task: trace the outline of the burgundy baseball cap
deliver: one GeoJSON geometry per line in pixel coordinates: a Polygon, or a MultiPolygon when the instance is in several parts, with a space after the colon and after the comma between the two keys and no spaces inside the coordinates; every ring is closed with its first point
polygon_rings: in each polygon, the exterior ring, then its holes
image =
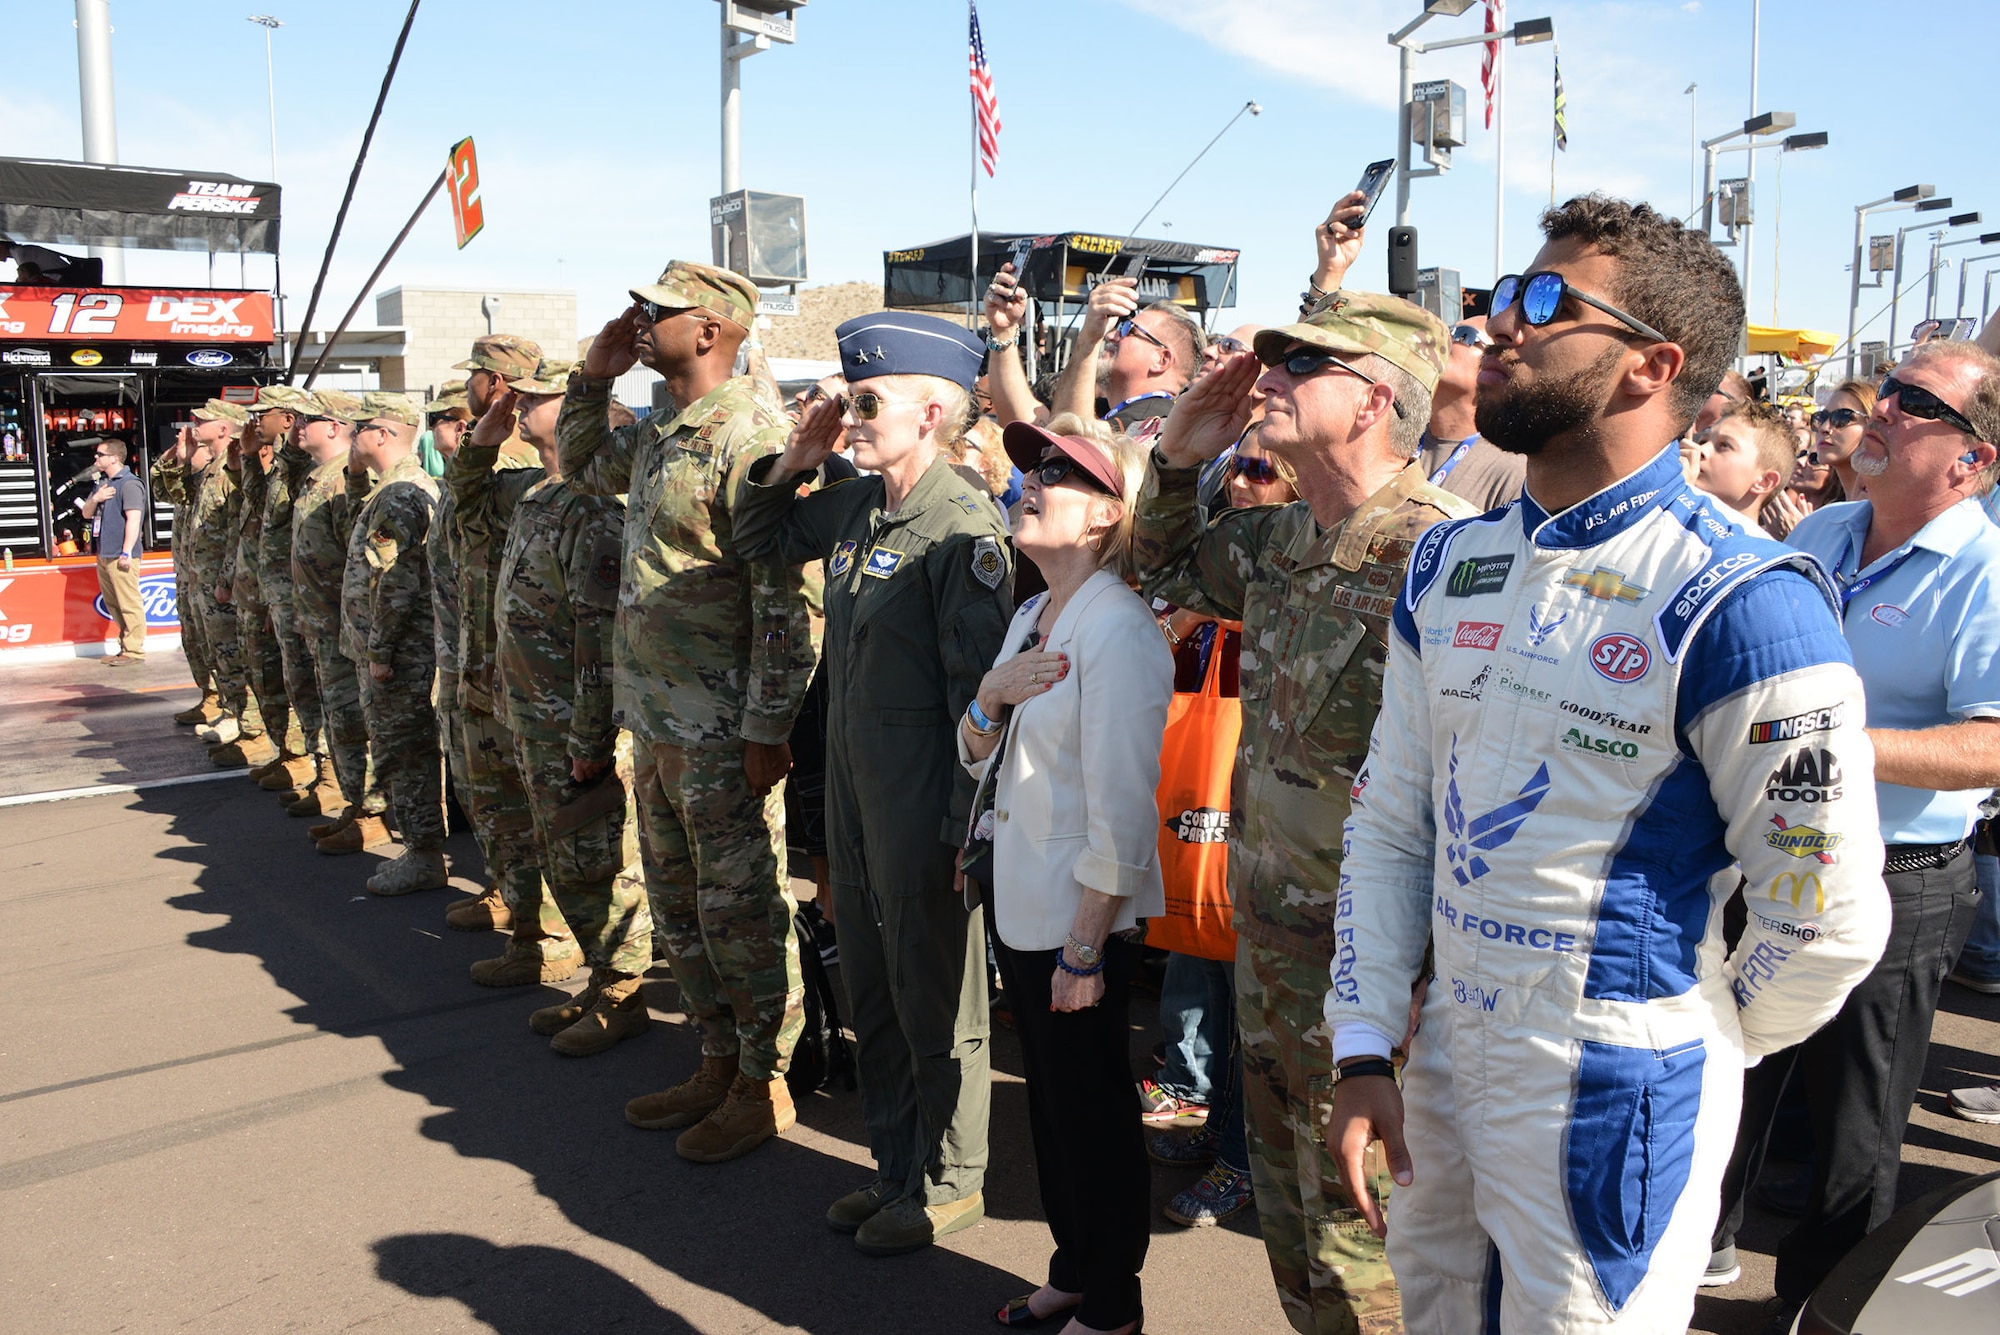
{"type": "Polygon", "coordinates": [[[1010,460],[1025,473],[1034,469],[1052,448],[1069,458],[1113,497],[1124,497],[1124,484],[1111,456],[1102,446],[1084,437],[1072,435],[1057,435],[1023,419],[1007,424],[1003,432],[1003,443],[1010,460]]]}

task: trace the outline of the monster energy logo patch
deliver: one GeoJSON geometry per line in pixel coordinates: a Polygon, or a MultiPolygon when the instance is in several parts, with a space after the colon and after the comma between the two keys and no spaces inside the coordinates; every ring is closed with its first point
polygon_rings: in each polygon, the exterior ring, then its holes
{"type": "Polygon", "coordinates": [[[1505,586],[1515,558],[1513,553],[1465,559],[1453,567],[1447,580],[1446,597],[1467,597],[1499,591],[1505,586]]]}

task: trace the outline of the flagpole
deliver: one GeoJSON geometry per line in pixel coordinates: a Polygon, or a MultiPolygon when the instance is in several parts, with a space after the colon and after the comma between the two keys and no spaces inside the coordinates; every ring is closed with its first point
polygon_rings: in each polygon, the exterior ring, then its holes
{"type": "Polygon", "coordinates": [[[1561,123],[1559,119],[1564,109],[1560,102],[1561,91],[1559,65],[1559,45],[1553,45],[1552,49],[1554,76],[1552,96],[1555,100],[1551,124],[1551,163],[1549,204],[1552,209],[1555,205],[1557,160],[1561,123]]]}
{"type": "Polygon", "coordinates": [[[1503,271],[1504,257],[1505,169],[1504,114],[1504,43],[1496,42],[1494,46],[1494,125],[1496,136],[1496,186],[1493,279],[1496,283],[1503,271]]]}
{"type": "MultiPolygon", "coordinates": [[[[980,309],[980,295],[977,281],[979,266],[979,230],[977,196],[979,165],[979,111],[977,93],[968,82],[968,100],[971,124],[970,161],[970,207],[971,215],[968,329],[977,329],[977,313],[980,309]]],[[[976,0],[968,0],[968,35],[976,16],[976,0]]]]}

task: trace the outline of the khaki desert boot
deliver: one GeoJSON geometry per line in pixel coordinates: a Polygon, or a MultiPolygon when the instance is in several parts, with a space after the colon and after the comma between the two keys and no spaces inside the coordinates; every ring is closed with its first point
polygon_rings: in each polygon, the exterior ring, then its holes
{"type": "Polygon", "coordinates": [[[783,1077],[761,1080],[738,1074],[722,1104],[701,1121],[684,1132],[676,1141],[675,1150],[685,1160],[702,1163],[726,1162],[744,1156],[768,1140],[790,1129],[796,1122],[795,1108],[783,1077]]]}
{"type": "Polygon", "coordinates": [[[234,716],[224,713],[212,722],[198,728],[196,733],[197,739],[206,745],[215,746],[235,741],[240,735],[240,723],[234,716]]]}
{"type": "Polygon", "coordinates": [[[501,956],[474,962],[469,968],[473,982],[483,986],[504,988],[565,981],[581,967],[584,956],[573,940],[546,940],[542,944],[510,942],[501,956]]]}
{"type": "Polygon", "coordinates": [[[356,817],[351,811],[342,811],[323,824],[308,827],[307,836],[315,841],[329,837],[353,824],[356,817]]]}
{"type": "Polygon", "coordinates": [[[663,1092],[639,1097],[627,1103],[625,1110],[626,1121],[640,1129],[661,1130],[688,1127],[702,1120],[723,1103],[738,1073],[738,1059],[735,1053],[719,1057],[704,1056],[700,1068],[686,1080],[663,1092]]]}
{"type": "Polygon", "coordinates": [[[384,820],[378,816],[362,815],[336,829],[332,834],[315,841],[319,853],[330,855],[344,855],[356,853],[391,842],[391,836],[384,820]]]}
{"type": "Polygon", "coordinates": [[[543,1036],[554,1036],[578,1021],[594,1007],[605,978],[613,976],[600,969],[593,969],[586,987],[580,992],[559,1003],[532,1011],[528,1022],[532,1031],[543,1036]]]}
{"type": "MultiPolygon", "coordinates": [[[[511,930],[512,920],[510,911],[497,887],[489,887],[476,898],[461,900],[451,905],[444,914],[447,925],[453,929],[462,931],[511,930]]],[[[559,1030],[536,1030],[549,1035],[559,1030]]]]}
{"type": "Polygon", "coordinates": [[[614,975],[597,991],[596,999],[586,1012],[551,1038],[550,1047],[560,1054],[577,1057],[593,1055],[606,1051],[624,1039],[644,1033],[650,1026],[650,1015],[637,978],[614,975]]]}
{"type": "Polygon", "coordinates": [[[857,1249],[866,1255],[891,1256],[921,1250],[943,1237],[972,1225],[984,1217],[983,1193],[976,1192],[962,1200],[926,1206],[913,1197],[905,1196],[887,1205],[860,1227],[855,1236],[857,1249]]]}
{"type": "Polygon", "coordinates": [[[252,737],[240,737],[235,741],[211,748],[209,755],[212,763],[219,768],[230,769],[251,767],[275,760],[279,754],[277,749],[263,734],[252,737]]]}
{"type": "Polygon", "coordinates": [[[388,862],[367,879],[366,886],[371,894],[384,897],[393,897],[425,890],[445,888],[449,880],[447,863],[442,851],[433,849],[423,850],[406,848],[398,857],[388,862]]]}
{"type": "Polygon", "coordinates": [[[310,787],[318,777],[318,767],[310,756],[282,755],[268,767],[258,779],[260,788],[276,793],[310,787]]]}
{"type": "Polygon", "coordinates": [[[901,1186],[878,1179],[868,1186],[839,1198],[828,1210],[825,1217],[829,1226],[837,1232],[853,1234],[872,1217],[905,1193],[901,1186]]]}
{"type": "Polygon", "coordinates": [[[198,726],[214,724],[223,716],[218,695],[212,691],[204,694],[199,703],[173,715],[174,724],[184,726],[198,726]]]}

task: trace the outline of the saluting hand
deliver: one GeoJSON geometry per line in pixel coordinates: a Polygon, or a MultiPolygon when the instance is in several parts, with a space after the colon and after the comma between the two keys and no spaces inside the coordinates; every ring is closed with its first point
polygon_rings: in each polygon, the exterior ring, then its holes
{"type": "Polygon", "coordinates": [[[516,423],[516,409],[520,395],[511,389],[502,389],[490,402],[487,410],[473,428],[469,440],[471,445],[483,447],[496,447],[504,443],[513,433],[516,423]]]}
{"type": "Polygon", "coordinates": [[[1253,352],[1241,352],[1225,358],[1210,372],[1190,384],[1175,400],[1155,447],[1175,467],[1189,467],[1216,458],[1240,438],[1256,408],[1255,387],[1263,368],[1253,352]]]}
{"type": "Polygon", "coordinates": [[[631,307],[608,322],[593,341],[584,361],[583,374],[593,378],[616,378],[637,363],[636,340],[639,316],[636,307],[631,307]]]}
{"type": "Polygon", "coordinates": [[[835,449],[844,431],[842,420],[846,406],[840,397],[818,399],[810,405],[788,438],[784,452],[777,467],[787,477],[795,477],[815,471],[835,449]]]}

